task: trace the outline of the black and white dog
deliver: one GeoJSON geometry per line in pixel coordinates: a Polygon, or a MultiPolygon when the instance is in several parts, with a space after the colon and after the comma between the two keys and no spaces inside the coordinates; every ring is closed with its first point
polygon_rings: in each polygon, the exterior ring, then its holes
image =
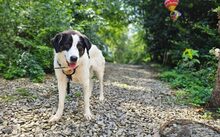
{"type": "Polygon", "coordinates": [[[55,115],[51,115],[50,122],[57,121],[62,117],[64,106],[64,102],[66,94],[68,79],[69,77],[74,82],[82,84],[83,88],[84,96],[84,114],[86,119],[91,119],[92,115],[90,109],[90,98],[93,86],[92,79],[93,73],[94,71],[100,83],[100,95],[99,100],[104,100],[103,89],[103,78],[105,66],[105,60],[103,56],[101,51],[98,49],[96,45],[91,44],[88,38],[84,35],[77,31],[69,30],[57,34],[52,40],[52,44],[55,50],[54,55],[54,68],[60,68],[55,70],[55,74],[58,82],[59,100],[58,109],[55,115]]]}

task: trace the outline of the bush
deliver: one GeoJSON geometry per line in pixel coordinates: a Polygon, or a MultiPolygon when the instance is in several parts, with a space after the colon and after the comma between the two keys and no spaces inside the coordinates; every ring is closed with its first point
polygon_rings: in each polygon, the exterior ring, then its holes
{"type": "Polygon", "coordinates": [[[29,77],[35,82],[43,82],[45,72],[44,74],[44,72],[42,68],[39,64],[40,63],[36,62],[34,58],[31,54],[25,52],[20,56],[19,56],[15,62],[9,66],[8,70],[6,71],[4,75],[3,75],[5,79],[12,79],[27,76],[25,77],[29,77]]]}
{"type": "Polygon", "coordinates": [[[0,75],[7,79],[11,79],[21,77],[29,77],[35,82],[42,82],[45,74],[45,72],[53,72],[53,51],[50,43],[50,39],[58,32],[70,27],[71,17],[71,13],[66,7],[70,4],[58,0],[48,1],[40,0],[42,1],[29,1],[23,0],[15,1],[17,0],[4,1],[4,0],[0,2],[1,19],[0,22],[1,27],[0,32],[1,32],[0,39],[1,39],[0,44],[1,48],[0,55],[0,68],[1,72],[0,75]]]}
{"type": "MultiPolygon", "coordinates": [[[[191,66],[192,67],[182,67],[185,66],[180,63],[175,69],[163,71],[160,75],[160,79],[170,84],[172,88],[177,89],[177,93],[176,96],[181,99],[177,99],[180,100],[186,103],[192,104],[197,106],[206,104],[207,102],[210,98],[212,89],[213,89],[215,81],[215,76],[217,68],[217,59],[212,55],[206,55],[205,58],[209,60],[208,63],[200,67],[199,69],[191,66]]],[[[183,60],[179,61],[184,63],[185,64],[189,64],[189,62],[191,62],[193,58],[190,58],[192,59],[186,61],[184,56],[183,60]]]]}
{"type": "Polygon", "coordinates": [[[213,88],[213,83],[211,83],[205,78],[210,74],[207,74],[205,69],[201,69],[202,73],[200,72],[196,74],[191,74],[195,72],[193,72],[176,70],[169,71],[169,70],[164,72],[160,75],[160,79],[162,80],[170,83],[171,87],[180,91],[181,91],[181,95],[177,93],[178,97],[179,97],[186,102],[195,105],[204,105],[209,99],[211,95],[211,92],[213,88]]]}

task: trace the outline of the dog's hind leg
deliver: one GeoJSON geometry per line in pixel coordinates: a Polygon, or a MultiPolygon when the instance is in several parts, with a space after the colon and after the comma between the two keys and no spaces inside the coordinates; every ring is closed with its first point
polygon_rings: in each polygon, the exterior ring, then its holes
{"type": "Polygon", "coordinates": [[[58,121],[61,117],[63,113],[64,107],[64,102],[66,94],[67,83],[67,79],[65,75],[59,75],[59,77],[57,77],[58,82],[59,98],[59,102],[57,111],[55,115],[52,115],[49,121],[50,122],[58,121]]]}
{"type": "Polygon", "coordinates": [[[90,98],[93,90],[93,78],[92,80],[93,75],[93,71],[94,70],[90,69],[90,79],[88,80],[90,80],[89,84],[90,88],[90,98]]]}
{"type": "Polygon", "coordinates": [[[104,70],[97,72],[96,73],[96,74],[99,80],[100,86],[100,93],[99,100],[102,101],[104,100],[103,85],[103,81],[104,71],[104,70]]]}
{"type": "Polygon", "coordinates": [[[93,80],[94,79],[90,78],[89,88],[90,87],[89,93],[89,97],[91,97],[93,89],[93,80]]]}

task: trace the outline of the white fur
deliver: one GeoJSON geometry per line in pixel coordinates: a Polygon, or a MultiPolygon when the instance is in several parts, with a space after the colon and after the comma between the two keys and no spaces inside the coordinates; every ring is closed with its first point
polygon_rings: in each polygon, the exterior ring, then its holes
{"type": "Polygon", "coordinates": [[[77,48],[77,44],[79,41],[80,40],[78,35],[72,35],[73,42],[71,47],[69,51],[65,53],[66,57],[67,57],[67,61],[70,62],[70,57],[74,55],[75,56],[79,58],[79,52],[77,48]]]}
{"type": "MultiPolygon", "coordinates": [[[[80,58],[78,50],[76,46],[78,41],[79,41],[79,37],[76,35],[72,35],[73,39],[73,43],[71,49],[67,52],[68,51],[63,51],[59,53],[55,53],[54,60],[54,67],[59,67],[57,61],[63,66],[67,67],[68,65],[65,61],[69,61],[68,58],[73,55],[79,57],[77,63],[78,67],[74,75],[72,75],[72,80],[73,82],[82,84],[83,88],[84,96],[84,115],[86,119],[91,119],[92,115],[90,109],[90,98],[92,90],[93,85],[92,80],[92,75],[94,71],[100,83],[100,94],[99,99],[100,101],[104,100],[103,87],[103,78],[105,66],[105,60],[103,56],[101,51],[98,49],[96,45],[92,45],[91,49],[89,51],[90,59],[87,54],[86,50],[83,55],[80,58]]],[[[66,76],[62,71],[61,69],[55,69],[55,74],[58,82],[59,98],[59,102],[57,111],[55,115],[52,115],[49,121],[51,122],[56,121],[58,121],[61,117],[63,113],[64,107],[64,102],[66,94],[67,81],[67,77],[66,76]]],[[[63,69],[64,71],[68,69],[68,67],[67,69],[63,69]]]]}

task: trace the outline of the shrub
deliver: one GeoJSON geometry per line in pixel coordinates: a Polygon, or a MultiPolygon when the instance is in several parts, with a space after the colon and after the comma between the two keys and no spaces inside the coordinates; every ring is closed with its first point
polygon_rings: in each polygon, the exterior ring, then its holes
{"type": "Polygon", "coordinates": [[[51,47],[50,40],[55,33],[70,27],[71,16],[71,12],[65,7],[68,7],[69,3],[60,1],[59,0],[47,1],[42,0],[40,1],[34,1],[18,0],[20,1],[13,0],[8,1],[0,1],[0,5],[1,17],[0,23],[1,27],[0,32],[1,32],[0,39],[1,39],[0,44],[1,48],[0,55],[0,68],[1,72],[0,75],[7,79],[11,79],[26,76],[31,78],[35,82],[42,82],[45,74],[45,72],[53,72],[52,62],[53,56],[53,51],[51,47]]]}
{"type": "MultiPolygon", "coordinates": [[[[193,56],[187,55],[184,52],[183,60],[181,60],[179,64],[176,68],[171,70],[167,70],[161,73],[160,78],[162,80],[168,82],[171,86],[172,88],[177,89],[178,89],[177,94],[178,98],[182,98],[178,100],[181,100],[194,105],[204,105],[210,98],[212,89],[213,89],[215,81],[215,76],[217,68],[217,60],[214,56],[209,54],[203,57],[204,58],[208,60],[207,64],[205,64],[199,68],[196,69],[195,66],[192,61],[193,60],[193,56]],[[189,63],[193,64],[189,67],[188,65],[189,63]]],[[[198,57],[197,53],[195,53],[197,57],[198,57]]]]}
{"type": "Polygon", "coordinates": [[[5,79],[12,79],[26,76],[31,78],[34,82],[43,82],[45,72],[44,74],[44,72],[42,68],[39,64],[39,63],[35,61],[34,56],[33,56],[29,53],[25,52],[20,56],[18,56],[18,60],[17,60],[12,64],[11,65],[7,71],[6,71],[4,75],[3,75],[5,79]]]}

